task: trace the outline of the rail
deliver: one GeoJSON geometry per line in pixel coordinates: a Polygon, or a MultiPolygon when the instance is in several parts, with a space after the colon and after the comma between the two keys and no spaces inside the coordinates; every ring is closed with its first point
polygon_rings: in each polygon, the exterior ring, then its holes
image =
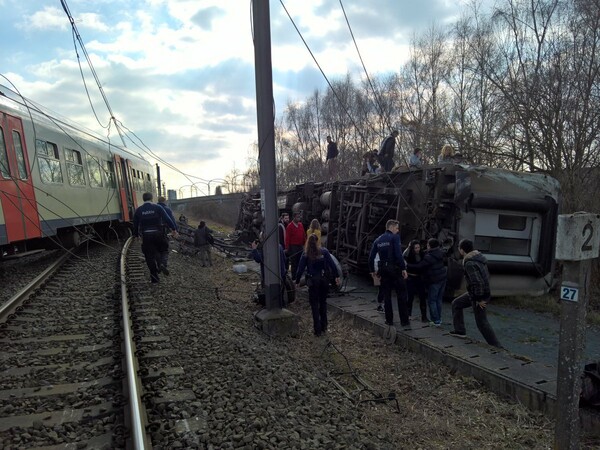
{"type": "Polygon", "coordinates": [[[130,413],[132,446],[134,449],[141,450],[152,447],[145,432],[144,418],[142,412],[142,404],[140,390],[140,382],[137,372],[137,361],[134,351],[133,333],[131,326],[129,305],[127,288],[126,267],[126,261],[127,253],[134,238],[129,237],[122,249],[120,265],[122,308],[124,339],[127,382],[130,404],[130,413]]]}
{"type": "Polygon", "coordinates": [[[72,252],[65,252],[64,254],[47,268],[28,284],[0,307],[0,322],[4,322],[7,318],[19,308],[27,298],[41,286],[72,256],[72,252]]]}

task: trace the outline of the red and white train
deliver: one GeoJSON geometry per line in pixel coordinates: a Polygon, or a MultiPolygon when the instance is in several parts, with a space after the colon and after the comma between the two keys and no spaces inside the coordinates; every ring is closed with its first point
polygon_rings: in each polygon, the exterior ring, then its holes
{"type": "Polygon", "coordinates": [[[134,211],[141,202],[142,192],[156,192],[152,165],[143,158],[63,119],[53,117],[39,106],[21,97],[10,89],[0,85],[0,256],[34,249],[60,246],[71,247],[78,243],[82,233],[97,232],[100,236],[114,229],[117,233],[126,232],[134,211]]]}

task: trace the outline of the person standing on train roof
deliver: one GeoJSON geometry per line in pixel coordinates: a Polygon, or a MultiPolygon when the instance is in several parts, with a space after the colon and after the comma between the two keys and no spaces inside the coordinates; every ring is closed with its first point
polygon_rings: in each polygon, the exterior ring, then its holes
{"type": "Polygon", "coordinates": [[[502,348],[497,338],[493,329],[487,319],[486,308],[491,296],[489,281],[489,273],[487,267],[487,260],[480,252],[474,249],[473,242],[467,239],[462,239],[459,244],[459,251],[463,259],[463,267],[467,285],[467,292],[452,300],[452,311],[454,328],[450,333],[451,335],[462,338],[466,337],[466,331],[464,320],[463,309],[464,309],[472,306],[477,327],[489,345],[502,348]]]}
{"type": "MultiPolygon", "coordinates": [[[[162,269],[160,262],[160,257],[161,253],[168,250],[168,241],[164,231],[165,225],[172,230],[173,236],[178,237],[176,224],[162,207],[157,204],[152,203],[153,196],[152,193],[147,192],[142,195],[144,203],[135,210],[133,221],[133,237],[142,237],[142,250],[148,267],[150,271],[151,283],[159,283],[159,273],[162,269]]],[[[165,276],[169,273],[165,271],[165,276]]]]}
{"type": "Polygon", "coordinates": [[[291,263],[291,271],[292,275],[295,275],[300,258],[302,254],[305,241],[305,231],[302,222],[300,221],[301,213],[296,211],[293,216],[293,220],[288,225],[286,229],[285,240],[285,250],[286,250],[291,263]]]}
{"type": "Polygon", "coordinates": [[[421,169],[423,165],[422,156],[422,150],[418,147],[413,150],[414,151],[409,160],[409,168],[420,169],[421,169]]]}
{"type": "Polygon", "coordinates": [[[398,130],[394,129],[389,136],[385,137],[381,144],[379,154],[379,160],[382,167],[382,172],[390,172],[394,166],[394,160],[395,142],[396,138],[399,134],[398,130]]]}
{"type": "Polygon", "coordinates": [[[391,299],[392,293],[392,289],[396,291],[400,321],[402,326],[406,326],[410,325],[407,304],[407,291],[405,281],[408,277],[406,269],[406,265],[402,254],[399,233],[399,222],[395,220],[388,220],[386,224],[386,231],[376,239],[373,243],[369,257],[369,267],[371,275],[378,275],[381,279],[381,288],[384,302],[385,322],[388,326],[393,326],[393,311],[391,299]],[[377,273],[375,273],[374,261],[378,254],[380,259],[377,273]]]}
{"type": "MultiPolygon", "coordinates": [[[[161,252],[160,259],[160,264],[161,270],[165,275],[169,275],[168,264],[169,249],[168,246],[165,252],[161,252]]],[[[176,231],[178,231],[177,223],[173,214],[172,210],[168,207],[166,203],[166,199],[163,195],[158,198],[157,204],[161,206],[167,213],[173,222],[176,226],[176,231]]],[[[169,233],[168,232],[168,227],[163,227],[165,234],[169,233]]]]}
{"type": "Polygon", "coordinates": [[[339,153],[337,143],[332,140],[331,136],[327,136],[326,138],[328,145],[327,144],[326,163],[328,166],[328,170],[329,180],[332,181],[336,179],[337,177],[338,168],[337,164],[338,164],[337,158],[339,153]]]}

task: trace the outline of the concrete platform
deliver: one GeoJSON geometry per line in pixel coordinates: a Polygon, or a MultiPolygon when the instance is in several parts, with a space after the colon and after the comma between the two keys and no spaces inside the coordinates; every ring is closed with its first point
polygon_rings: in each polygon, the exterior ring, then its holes
{"type": "MultiPolygon", "coordinates": [[[[412,351],[422,354],[432,361],[444,364],[458,373],[475,378],[493,392],[520,402],[531,410],[538,411],[553,417],[556,409],[557,368],[547,357],[539,361],[534,352],[524,355],[512,352],[511,347],[519,347],[497,332],[499,338],[507,350],[492,347],[472,336],[479,333],[468,310],[464,311],[469,336],[464,339],[449,335],[452,328],[448,315],[450,308],[450,304],[444,304],[445,311],[442,327],[432,327],[417,320],[411,321],[410,327],[396,327],[394,342],[412,351]]],[[[369,292],[368,287],[339,297],[328,297],[329,312],[333,315],[340,315],[355,325],[371,331],[379,335],[389,337],[383,313],[376,311],[375,291],[369,292]]],[[[600,435],[600,412],[581,409],[581,422],[585,431],[600,435]]],[[[395,321],[399,320],[396,308],[393,313],[395,321]]],[[[418,304],[414,304],[413,311],[418,311],[418,304]]]]}

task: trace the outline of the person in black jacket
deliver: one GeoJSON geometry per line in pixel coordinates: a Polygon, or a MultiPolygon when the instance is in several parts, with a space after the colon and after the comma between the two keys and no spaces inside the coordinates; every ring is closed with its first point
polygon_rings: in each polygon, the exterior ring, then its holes
{"type": "Polygon", "coordinates": [[[296,285],[298,286],[302,276],[306,269],[306,283],[309,289],[309,300],[311,307],[313,319],[314,333],[316,336],[320,336],[327,331],[328,320],[327,319],[327,302],[326,300],[329,287],[329,280],[326,275],[327,268],[332,273],[337,275],[335,278],[335,284],[340,285],[340,275],[336,266],[328,250],[321,247],[317,236],[313,234],[309,236],[306,243],[305,250],[300,258],[297,271],[295,275],[296,285]]]}
{"type": "Polygon", "coordinates": [[[374,241],[369,257],[369,268],[372,276],[375,275],[374,263],[377,253],[380,257],[377,274],[381,279],[381,290],[384,302],[385,322],[388,326],[393,326],[393,311],[391,299],[392,290],[396,290],[399,314],[402,327],[410,325],[409,316],[407,306],[407,293],[405,281],[407,277],[406,265],[401,251],[399,231],[399,222],[395,220],[388,220],[386,224],[386,231],[374,241]]]}
{"type": "Polygon", "coordinates": [[[381,166],[383,172],[390,172],[394,166],[394,162],[395,140],[399,133],[397,130],[393,130],[391,134],[382,141],[379,153],[379,159],[381,166]]]}
{"type": "MultiPolygon", "coordinates": [[[[418,294],[420,302],[421,321],[428,324],[427,311],[427,297],[426,288],[420,273],[412,273],[409,269],[407,283],[408,301],[408,310],[409,316],[412,316],[412,308],[415,294],[418,294]]],[[[424,259],[424,253],[421,248],[421,243],[417,240],[412,240],[403,255],[407,264],[417,264],[424,259]]]]}
{"type": "Polygon", "coordinates": [[[335,180],[337,176],[337,159],[339,151],[338,150],[337,143],[332,140],[331,136],[327,136],[326,138],[328,145],[327,144],[326,163],[328,166],[328,172],[329,180],[335,180]]]}
{"type": "Polygon", "coordinates": [[[437,326],[441,326],[441,315],[443,295],[445,290],[447,275],[447,269],[444,264],[444,255],[437,239],[432,238],[427,241],[427,250],[422,261],[416,264],[408,264],[409,271],[416,271],[421,273],[428,289],[428,302],[431,321],[430,324],[437,326]]]}
{"type": "Polygon", "coordinates": [[[463,309],[472,307],[474,312],[476,323],[479,330],[489,345],[502,348],[492,328],[487,319],[486,308],[491,296],[489,281],[489,273],[487,267],[487,260],[480,252],[474,249],[473,242],[467,239],[463,239],[459,244],[459,251],[463,259],[463,267],[467,284],[467,292],[461,295],[452,301],[452,311],[454,328],[449,334],[459,337],[466,337],[466,330],[464,322],[463,309]]]}
{"type": "Polygon", "coordinates": [[[200,221],[199,225],[194,234],[194,244],[198,249],[201,267],[212,266],[212,259],[211,255],[210,242],[212,235],[212,230],[208,227],[204,221],[200,221]]]}
{"type": "Polygon", "coordinates": [[[150,271],[151,283],[159,283],[158,273],[162,270],[167,276],[169,271],[161,266],[160,256],[162,252],[168,251],[168,241],[164,231],[164,225],[172,230],[175,237],[177,237],[177,228],[175,223],[161,206],[152,203],[153,196],[152,193],[147,192],[142,195],[144,203],[135,211],[133,221],[133,237],[142,237],[142,251],[144,254],[147,265],[150,271]]]}

